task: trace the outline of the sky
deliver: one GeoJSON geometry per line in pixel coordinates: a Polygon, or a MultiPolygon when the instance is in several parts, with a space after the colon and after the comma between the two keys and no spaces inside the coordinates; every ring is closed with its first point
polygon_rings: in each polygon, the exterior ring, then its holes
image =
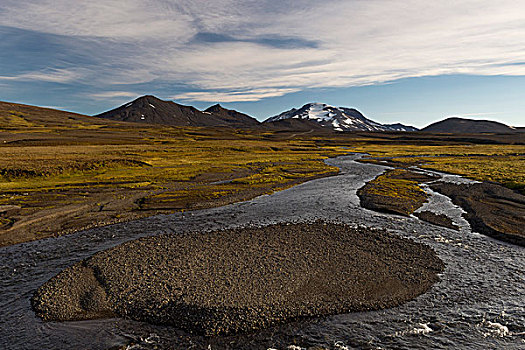
{"type": "Polygon", "coordinates": [[[87,114],[97,114],[146,94],[201,108],[217,103],[242,111],[262,120],[286,110],[312,102],[356,108],[373,120],[384,123],[400,122],[420,127],[449,116],[496,120],[514,126],[525,126],[525,4],[519,0],[446,0],[438,1],[416,0],[255,0],[102,0],[80,1],[58,0],[1,0],[0,5],[0,100],[45,106],[87,114]]]}

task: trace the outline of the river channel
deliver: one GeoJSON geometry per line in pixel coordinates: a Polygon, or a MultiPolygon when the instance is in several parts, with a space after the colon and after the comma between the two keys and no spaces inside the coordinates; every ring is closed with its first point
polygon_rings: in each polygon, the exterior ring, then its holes
{"type": "Polygon", "coordinates": [[[432,192],[432,197],[425,209],[449,215],[460,227],[459,231],[434,226],[415,218],[378,213],[360,207],[356,190],[384,171],[386,167],[356,162],[357,154],[327,160],[329,164],[340,167],[340,175],[311,181],[280,192],[255,198],[249,201],[212,209],[158,216],[84,231],[65,236],[0,248],[0,349],[143,349],[306,349],[315,347],[333,349],[525,349],[525,248],[503,243],[471,231],[470,227],[461,217],[461,210],[453,205],[448,198],[432,192]],[[112,319],[74,322],[43,322],[34,315],[29,301],[35,289],[68,266],[97,252],[136,238],[158,234],[208,230],[239,226],[302,221],[316,219],[380,228],[431,246],[446,265],[439,282],[423,295],[399,307],[378,311],[346,314],[297,321],[250,334],[209,338],[194,336],[177,329],[121,319],[112,319]]]}

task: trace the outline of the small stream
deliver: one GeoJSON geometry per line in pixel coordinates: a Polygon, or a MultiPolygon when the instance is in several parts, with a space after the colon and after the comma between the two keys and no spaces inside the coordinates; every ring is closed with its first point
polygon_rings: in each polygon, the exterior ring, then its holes
{"type": "Polygon", "coordinates": [[[462,210],[452,204],[448,198],[434,193],[425,209],[449,215],[460,227],[459,231],[438,227],[414,218],[378,213],[361,208],[355,191],[384,171],[386,167],[355,162],[359,155],[350,155],[326,161],[342,170],[340,175],[311,181],[271,195],[262,196],[249,201],[212,209],[158,216],[84,231],[65,236],[0,248],[0,349],[7,349],[174,349],[306,349],[318,346],[327,349],[525,349],[525,248],[497,241],[473,232],[460,215],[462,210]],[[194,336],[177,329],[121,319],[112,319],[74,322],[43,322],[35,316],[30,306],[30,299],[35,289],[66,267],[97,252],[139,237],[196,230],[211,230],[228,227],[308,220],[320,219],[389,229],[393,233],[431,246],[447,266],[438,283],[427,293],[399,307],[378,311],[347,314],[303,320],[245,335],[209,338],[194,336]]]}

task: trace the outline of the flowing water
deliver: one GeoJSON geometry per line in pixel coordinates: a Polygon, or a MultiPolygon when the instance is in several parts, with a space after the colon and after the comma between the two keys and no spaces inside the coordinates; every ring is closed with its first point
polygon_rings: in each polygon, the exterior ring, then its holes
{"type": "Polygon", "coordinates": [[[462,229],[456,231],[427,224],[417,219],[378,213],[361,208],[355,192],[358,188],[384,171],[385,167],[354,162],[358,155],[330,159],[328,163],[341,169],[340,175],[311,181],[278,193],[223,207],[192,212],[157,216],[145,219],[93,229],[66,236],[0,248],[0,349],[106,349],[110,348],[137,349],[281,349],[300,350],[317,346],[326,349],[525,349],[525,248],[500,242],[473,232],[460,215],[461,211],[445,197],[435,193],[425,209],[449,215],[462,229]],[[228,227],[319,219],[385,228],[396,234],[430,245],[447,265],[439,281],[427,293],[399,307],[380,311],[356,313],[301,320],[250,334],[209,338],[194,336],[173,328],[120,319],[112,319],[74,322],[43,322],[36,318],[30,306],[30,299],[35,289],[66,267],[97,252],[142,236],[198,230],[209,230],[228,227]]]}

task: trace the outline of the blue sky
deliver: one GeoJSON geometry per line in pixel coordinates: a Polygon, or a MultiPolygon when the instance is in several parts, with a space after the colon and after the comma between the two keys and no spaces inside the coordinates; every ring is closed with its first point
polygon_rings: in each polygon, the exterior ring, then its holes
{"type": "Polygon", "coordinates": [[[229,108],[241,110],[262,120],[285,110],[313,101],[357,108],[370,118],[383,123],[401,122],[421,127],[450,115],[496,120],[515,126],[525,126],[525,6],[518,1],[461,0],[436,2],[409,0],[396,2],[384,0],[280,0],[216,0],[212,1],[192,0],[95,0],[87,2],[60,0],[3,0],[0,5],[0,100],[47,106],[93,115],[145,94],[149,94],[202,108],[218,102],[229,108]]]}

